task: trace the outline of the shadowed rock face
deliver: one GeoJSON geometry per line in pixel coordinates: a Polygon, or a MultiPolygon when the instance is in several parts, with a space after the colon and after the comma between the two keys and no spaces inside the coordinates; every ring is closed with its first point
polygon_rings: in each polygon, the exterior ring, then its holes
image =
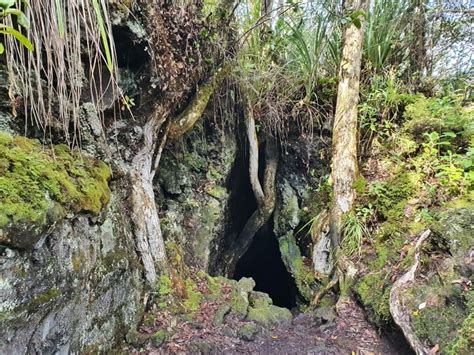
{"type": "Polygon", "coordinates": [[[141,273],[130,228],[132,222],[121,212],[125,209],[120,197],[115,195],[106,211],[98,218],[81,215],[65,220],[50,234],[45,234],[32,251],[22,251],[2,247],[0,261],[0,352],[5,354],[40,353],[65,353],[88,350],[94,352],[107,350],[123,337],[126,331],[137,324],[143,311],[141,299],[142,294],[141,273]]]}

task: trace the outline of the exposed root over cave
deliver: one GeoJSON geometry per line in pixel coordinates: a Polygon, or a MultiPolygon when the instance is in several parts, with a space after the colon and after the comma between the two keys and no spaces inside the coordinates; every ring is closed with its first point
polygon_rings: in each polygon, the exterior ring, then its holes
{"type": "Polygon", "coordinates": [[[275,208],[276,200],[276,192],[275,183],[278,164],[278,149],[276,140],[272,137],[268,135],[265,136],[265,166],[262,186],[259,177],[259,147],[255,123],[255,118],[249,102],[246,102],[245,112],[246,116],[247,136],[249,143],[249,173],[251,186],[257,203],[257,209],[251,216],[244,226],[238,237],[234,242],[229,251],[226,264],[227,274],[232,275],[238,261],[245,253],[251,244],[256,233],[262,228],[272,215],[275,208]]]}

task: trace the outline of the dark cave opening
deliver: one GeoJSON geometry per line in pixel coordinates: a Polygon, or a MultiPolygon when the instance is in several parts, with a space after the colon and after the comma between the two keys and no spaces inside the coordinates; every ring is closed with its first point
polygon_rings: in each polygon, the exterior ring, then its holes
{"type": "Polygon", "coordinates": [[[274,305],[291,309],[296,306],[297,288],[294,279],[288,272],[282,260],[277,239],[271,229],[270,225],[265,226],[256,234],[252,243],[248,250],[238,262],[233,277],[234,279],[238,280],[243,277],[251,277],[255,280],[256,284],[255,290],[268,293],[272,299],[274,305]]]}

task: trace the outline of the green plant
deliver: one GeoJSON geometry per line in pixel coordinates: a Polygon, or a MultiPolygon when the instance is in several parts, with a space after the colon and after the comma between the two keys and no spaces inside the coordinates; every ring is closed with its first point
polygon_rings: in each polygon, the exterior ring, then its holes
{"type": "Polygon", "coordinates": [[[364,40],[364,55],[367,60],[375,71],[379,73],[400,61],[397,57],[401,48],[399,44],[402,38],[403,29],[407,23],[407,18],[406,13],[408,5],[408,1],[392,0],[375,0],[368,12],[364,40]]]}
{"type": "MultiPolygon", "coordinates": [[[[15,8],[16,2],[15,0],[0,0],[0,19],[4,19],[10,16],[15,16],[17,24],[25,29],[29,29],[29,22],[27,18],[21,9],[15,8]]],[[[0,34],[13,36],[18,42],[30,51],[34,50],[33,44],[29,40],[29,39],[11,25],[0,23],[0,34]]],[[[3,54],[5,50],[4,44],[0,41],[0,54],[3,54]]],[[[25,0],[23,2],[26,7],[29,3],[25,0]]]]}
{"type": "Polygon", "coordinates": [[[360,254],[362,247],[363,240],[369,236],[368,230],[365,225],[365,221],[367,210],[363,211],[365,212],[360,213],[354,212],[350,212],[344,215],[341,228],[342,236],[342,249],[349,255],[356,253],[360,254]]]}

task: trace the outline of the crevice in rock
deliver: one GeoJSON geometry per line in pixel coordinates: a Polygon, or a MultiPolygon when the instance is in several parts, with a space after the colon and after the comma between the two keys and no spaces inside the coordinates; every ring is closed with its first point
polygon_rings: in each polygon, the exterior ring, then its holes
{"type": "Polygon", "coordinates": [[[138,41],[128,27],[122,26],[113,26],[113,35],[116,48],[117,58],[119,68],[125,68],[135,72],[138,71],[150,61],[150,57],[146,47],[146,41],[138,41]]]}
{"type": "Polygon", "coordinates": [[[272,299],[275,305],[291,309],[296,306],[297,288],[294,279],[288,272],[282,260],[277,239],[273,232],[270,224],[266,224],[257,234],[248,250],[238,262],[233,278],[237,280],[243,277],[251,277],[255,280],[256,284],[255,290],[268,293],[272,299]]]}

